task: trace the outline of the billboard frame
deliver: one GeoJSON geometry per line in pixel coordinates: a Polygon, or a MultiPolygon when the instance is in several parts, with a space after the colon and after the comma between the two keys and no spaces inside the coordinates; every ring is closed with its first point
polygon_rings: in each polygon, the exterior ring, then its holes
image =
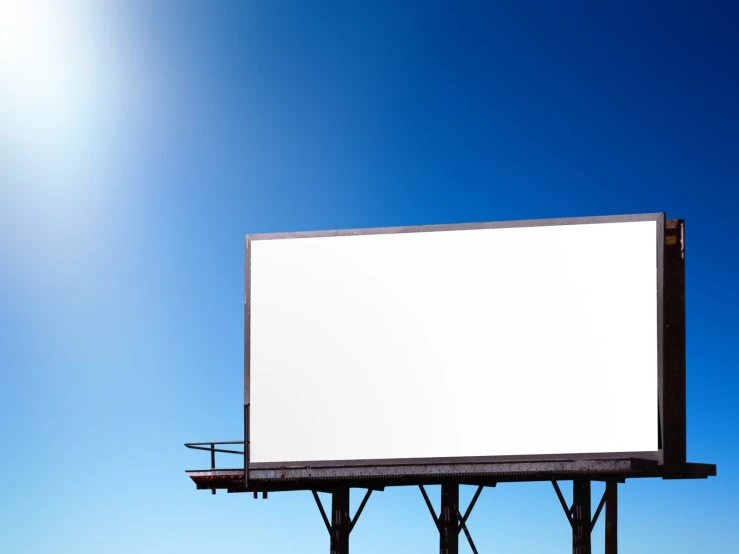
{"type": "Polygon", "coordinates": [[[384,468],[403,466],[424,466],[441,478],[456,465],[565,460],[587,460],[636,458],[676,467],[685,464],[685,320],[684,297],[684,220],[667,220],[664,212],[641,214],[450,224],[259,234],[249,234],[245,236],[244,357],[244,485],[248,486],[250,462],[250,345],[251,311],[251,244],[254,241],[349,236],[536,227],[655,221],[656,225],[657,348],[658,394],[658,450],[638,452],[569,453],[565,454],[423,458],[270,462],[254,463],[254,469],[341,468],[347,473],[359,479],[384,468]],[[666,241],[666,233],[672,238],[666,241]]]}

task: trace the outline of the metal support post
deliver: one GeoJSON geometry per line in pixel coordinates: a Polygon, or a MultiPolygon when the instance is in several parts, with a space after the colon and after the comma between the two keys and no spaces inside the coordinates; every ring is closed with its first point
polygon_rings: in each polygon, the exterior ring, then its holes
{"type": "Polygon", "coordinates": [[[572,525],[573,549],[573,554],[591,554],[591,482],[588,480],[574,480],[573,485],[572,525]]]}
{"type": "Polygon", "coordinates": [[[606,508],[605,537],[605,554],[617,554],[617,482],[607,482],[605,491],[591,520],[591,482],[587,480],[574,480],[573,485],[573,502],[571,507],[568,506],[556,481],[552,481],[553,486],[572,529],[573,543],[573,554],[591,554],[592,549],[591,542],[591,534],[605,505],[606,508]]]}
{"type": "Polygon", "coordinates": [[[618,484],[615,482],[606,482],[606,509],[605,532],[605,554],[617,554],[617,488],[618,484]]]}
{"type": "MultiPolygon", "coordinates": [[[[215,444],[211,442],[210,446],[211,464],[211,470],[215,469],[216,465],[215,450],[215,444]]],[[[216,490],[217,489],[213,488],[211,489],[212,495],[216,495],[216,490]]]]}
{"type": "Polygon", "coordinates": [[[459,526],[458,522],[459,506],[459,484],[442,484],[441,489],[441,512],[439,520],[440,544],[440,554],[458,554],[459,550],[459,526]]]}
{"type": "Polygon", "coordinates": [[[331,491],[332,498],[331,519],[330,522],[318,495],[317,491],[312,491],[316,503],[330,536],[330,550],[331,554],[348,554],[349,550],[349,536],[356,524],[373,490],[368,489],[354,517],[350,517],[350,488],[339,488],[331,491]]]}
{"type": "MultiPolygon", "coordinates": [[[[466,523],[485,485],[479,485],[464,515],[459,512],[459,484],[442,484],[441,505],[441,515],[437,516],[423,485],[418,485],[440,536],[440,554],[458,554],[458,536],[463,530],[473,554],[478,554],[477,550],[466,523]]],[[[492,482],[487,484],[494,487],[496,483],[492,482]]]]}
{"type": "Polygon", "coordinates": [[[330,550],[331,554],[349,554],[349,536],[351,528],[350,507],[350,492],[349,488],[336,489],[332,493],[331,539],[331,546],[330,550]]]}

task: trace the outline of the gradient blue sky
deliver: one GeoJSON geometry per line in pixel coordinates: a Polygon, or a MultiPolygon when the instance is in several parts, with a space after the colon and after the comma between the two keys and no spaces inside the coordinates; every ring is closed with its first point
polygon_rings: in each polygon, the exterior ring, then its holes
{"type": "MultiPolygon", "coordinates": [[[[141,2],[0,3],[0,477],[0,552],[18,554],[261,552],[326,553],[329,539],[309,493],[273,494],[267,502],[239,495],[197,493],[183,469],[204,467],[209,459],[181,446],[186,441],[239,439],[242,432],[243,235],[247,233],[663,211],[687,220],[688,439],[690,461],[718,463],[719,478],[693,482],[633,481],[620,488],[620,546],[625,553],[739,553],[739,469],[737,384],[739,286],[735,219],[739,205],[739,4],[732,2],[507,2],[503,3],[375,2],[141,2]]],[[[486,489],[468,523],[481,552],[570,553],[569,529],[550,484],[522,484],[486,489]]],[[[393,489],[373,496],[351,538],[356,553],[435,552],[438,537],[417,489],[393,489]]],[[[594,533],[595,552],[602,551],[601,523],[594,533]]]]}

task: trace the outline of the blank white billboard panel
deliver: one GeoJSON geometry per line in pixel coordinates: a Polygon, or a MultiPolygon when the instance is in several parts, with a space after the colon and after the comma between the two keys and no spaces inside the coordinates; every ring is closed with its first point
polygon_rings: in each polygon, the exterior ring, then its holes
{"type": "Polygon", "coordinates": [[[635,452],[658,451],[658,350],[657,221],[629,222],[290,238],[251,238],[250,250],[248,354],[251,462],[328,461],[635,452]]]}

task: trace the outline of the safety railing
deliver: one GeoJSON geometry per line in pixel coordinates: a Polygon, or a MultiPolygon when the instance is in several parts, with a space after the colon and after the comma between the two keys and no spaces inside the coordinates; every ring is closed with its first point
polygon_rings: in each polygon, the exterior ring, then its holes
{"type": "MultiPolygon", "coordinates": [[[[185,443],[185,447],[192,449],[206,451],[210,452],[210,469],[216,469],[216,453],[233,454],[243,456],[245,451],[232,450],[221,448],[217,448],[217,446],[226,445],[243,445],[245,441],[241,441],[227,441],[213,442],[191,443],[185,443]]],[[[214,496],[217,493],[214,487],[211,491],[214,496]]]]}

